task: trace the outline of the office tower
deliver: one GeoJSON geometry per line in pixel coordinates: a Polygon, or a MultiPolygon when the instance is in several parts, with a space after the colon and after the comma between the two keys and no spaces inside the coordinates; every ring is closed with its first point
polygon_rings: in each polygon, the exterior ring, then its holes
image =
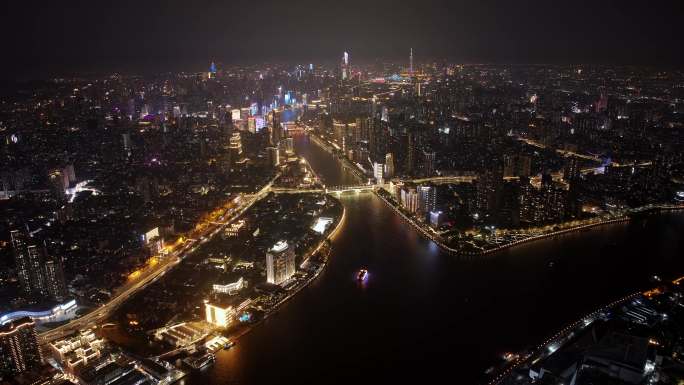
{"type": "Polygon", "coordinates": [[[387,153],[385,156],[385,174],[386,178],[390,178],[394,177],[395,171],[394,161],[394,157],[392,153],[387,153]]]}
{"type": "Polygon", "coordinates": [[[231,136],[229,143],[229,149],[231,153],[231,158],[235,161],[239,160],[241,156],[243,151],[242,149],[241,136],[239,132],[234,132],[231,136]]]}
{"type": "Polygon", "coordinates": [[[34,244],[32,244],[32,240],[27,232],[19,230],[14,230],[10,232],[15,259],[15,263],[20,284],[23,295],[28,298],[37,297],[41,297],[47,294],[44,276],[42,271],[43,265],[43,255],[42,250],[34,244]]]}
{"type": "Polygon", "coordinates": [[[270,130],[271,128],[270,137],[270,144],[273,146],[278,146],[280,142],[281,136],[281,130],[280,117],[278,111],[272,111],[270,115],[269,114],[270,120],[270,130]]]}
{"type": "Polygon", "coordinates": [[[344,52],[343,55],[341,65],[341,76],[342,80],[347,80],[350,76],[349,60],[349,56],[347,52],[344,52]]]}
{"type": "Polygon", "coordinates": [[[67,298],[67,293],[65,281],[62,264],[60,258],[50,258],[45,261],[44,267],[46,290],[48,295],[52,298],[60,302],[67,298]]]}
{"type": "Polygon", "coordinates": [[[294,248],[290,247],[286,241],[282,240],[275,244],[272,248],[268,250],[266,256],[267,278],[268,283],[279,285],[286,281],[294,275],[295,271],[295,253],[294,248]]]}
{"type": "Polygon", "coordinates": [[[425,176],[432,176],[434,173],[434,165],[436,156],[435,152],[424,152],[423,155],[423,167],[425,176]]]}
{"type": "Polygon", "coordinates": [[[432,212],[436,210],[436,187],[432,186],[418,186],[419,202],[419,206],[420,210],[424,213],[428,213],[432,212]]]}
{"type": "Polygon", "coordinates": [[[0,372],[15,373],[21,373],[41,365],[42,361],[42,357],[35,329],[35,324],[29,317],[25,317],[1,326],[0,327],[0,372]]]}
{"type": "Polygon", "coordinates": [[[268,147],[267,150],[268,159],[269,163],[272,167],[276,167],[280,164],[279,155],[279,148],[277,147],[268,147]]]}
{"type": "Polygon", "coordinates": [[[382,184],[384,183],[383,179],[384,173],[384,164],[375,162],[373,165],[373,174],[378,184],[382,184]]]}

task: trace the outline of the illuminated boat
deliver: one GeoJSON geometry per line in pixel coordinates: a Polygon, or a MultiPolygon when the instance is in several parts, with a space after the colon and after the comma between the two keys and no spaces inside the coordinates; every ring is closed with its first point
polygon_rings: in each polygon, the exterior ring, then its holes
{"type": "Polygon", "coordinates": [[[368,276],[368,271],[365,269],[360,269],[357,275],[357,280],[360,281],[365,281],[368,276]]]}

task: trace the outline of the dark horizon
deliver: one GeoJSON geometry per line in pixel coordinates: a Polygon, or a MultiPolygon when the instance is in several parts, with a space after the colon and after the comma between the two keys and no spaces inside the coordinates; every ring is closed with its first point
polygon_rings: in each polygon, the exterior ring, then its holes
{"type": "Polygon", "coordinates": [[[82,73],[156,73],[170,71],[196,71],[212,60],[228,64],[268,62],[335,62],[344,50],[350,52],[353,62],[371,62],[380,57],[395,60],[407,57],[409,48],[414,48],[416,63],[435,58],[455,62],[505,64],[513,63],[639,65],[680,68],[684,62],[680,47],[682,7],[679,1],[656,1],[646,7],[636,1],[595,3],[579,1],[562,5],[534,0],[516,4],[487,2],[482,3],[430,0],[414,4],[397,4],[391,1],[328,3],[309,1],[287,3],[268,1],[253,3],[240,0],[223,3],[207,1],[190,5],[179,1],[149,1],[142,4],[127,0],[107,4],[73,1],[48,3],[40,6],[15,2],[6,5],[0,29],[7,38],[6,58],[1,65],[3,79],[30,79],[82,73]]]}

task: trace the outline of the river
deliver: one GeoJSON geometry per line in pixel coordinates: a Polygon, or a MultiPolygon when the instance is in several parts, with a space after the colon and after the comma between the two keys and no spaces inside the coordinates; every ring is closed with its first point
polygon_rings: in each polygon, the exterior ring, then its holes
{"type": "MultiPolygon", "coordinates": [[[[218,353],[215,365],[182,381],[187,384],[285,384],[358,382],[363,383],[430,383],[446,381],[462,384],[477,384],[486,381],[485,369],[500,362],[499,357],[505,351],[516,351],[539,342],[582,314],[624,295],[651,286],[649,279],[653,274],[672,277],[684,273],[684,213],[670,213],[653,215],[627,223],[609,225],[525,244],[490,256],[464,260],[441,252],[434,243],[423,239],[371,193],[352,194],[341,197],[347,213],[346,223],[334,241],[329,265],[317,280],[281,308],[278,313],[240,339],[232,349],[218,353]],[[354,273],[364,266],[370,271],[367,285],[358,285],[354,273]]],[[[340,168],[331,156],[304,138],[297,138],[296,147],[328,185],[353,184],[353,178],[340,168]]]]}

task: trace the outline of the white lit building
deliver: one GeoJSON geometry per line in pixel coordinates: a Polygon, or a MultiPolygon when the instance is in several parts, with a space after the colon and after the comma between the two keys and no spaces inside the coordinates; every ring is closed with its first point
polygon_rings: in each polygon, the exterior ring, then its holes
{"type": "Polygon", "coordinates": [[[235,282],[224,284],[213,284],[213,291],[217,293],[226,294],[233,294],[240,290],[246,286],[246,281],[241,277],[235,282]]]}
{"type": "Polygon", "coordinates": [[[375,162],[373,165],[373,174],[378,184],[383,184],[384,170],[384,164],[375,162]]]}
{"type": "Polygon", "coordinates": [[[266,255],[267,283],[279,285],[291,278],[295,272],[295,255],[294,248],[290,247],[286,241],[282,240],[274,245],[271,249],[269,249],[266,255]]]}
{"type": "Polygon", "coordinates": [[[419,197],[418,193],[415,188],[411,187],[409,188],[401,190],[401,202],[403,207],[409,212],[414,213],[418,211],[419,205],[419,197]]]}
{"type": "Polygon", "coordinates": [[[323,234],[331,223],[333,222],[333,219],[328,217],[318,217],[316,221],[312,227],[313,228],[311,229],[320,234],[323,234]]]}

